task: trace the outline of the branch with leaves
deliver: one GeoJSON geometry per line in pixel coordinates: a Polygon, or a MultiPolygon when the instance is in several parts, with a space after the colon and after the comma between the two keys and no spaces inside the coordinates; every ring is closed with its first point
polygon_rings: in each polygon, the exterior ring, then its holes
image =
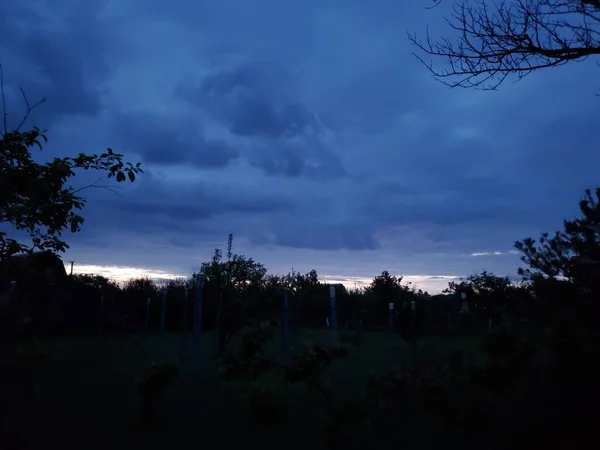
{"type": "Polygon", "coordinates": [[[28,131],[19,131],[33,109],[45,101],[43,100],[31,105],[21,89],[27,109],[23,119],[15,130],[8,131],[3,73],[0,65],[0,93],[3,109],[3,123],[4,131],[0,136],[0,223],[10,224],[14,229],[28,232],[32,244],[24,244],[10,237],[4,232],[0,232],[0,261],[20,252],[31,252],[37,249],[58,252],[65,251],[69,246],[61,237],[64,230],[68,228],[73,233],[80,231],[85,219],[77,212],[82,209],[87,201],[79,193],[88,188],[103,188],[115,193],[116,186],[99,184],[100,179],[89,185],[76,189],[65,184],[74,176],[77,169],[108,172],[108,178],[114,178],[118,184],[127,181],[134,182],[137,174],[142,173],[141,163],[123,162],[123,155],[115,152],[109,147],[105,153],[89,155],[82,153],[75,157],[55,158],[49,163],[38,163],[33,159],[32,148],[36,147],[42,150],[47,138],[44,131],[36,127],[28,131]]]}

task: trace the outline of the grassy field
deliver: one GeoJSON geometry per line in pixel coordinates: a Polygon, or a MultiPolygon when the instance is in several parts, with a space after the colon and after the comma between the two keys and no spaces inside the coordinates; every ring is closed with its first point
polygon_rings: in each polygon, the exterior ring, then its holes
{"type": "MultiPolygon", "coordinates": [[[[189,335],[186,341],[180,334],[157,334],[89,339],[49,339],[37,342],[42,355],[27,377],[1,385],[3,417],[10,418],[4,421],[3,442],[15,442],[17,449],[51,445],[82,448],[106,448],[114,445],[148,449],[161,448],[194,448],[213,449],[261,443],[263,448],[319,448],[326,415],[321,398],[301,384],[285,386],[280,373],[275,371],[258,380],[257,384],[275,392],[287,401],[286,413],[275,423],[267,424],[248,414],[245,396],[252,388],[248,382],[219,380],[215,363],[216,335],[205,332],[194,346],[189,335]],[[180,376],[166,397],[157,422],[151,426],[137,424],[139,408],[134,389],[136,380],[144,374],[152,361],[161,363],[173,361],[180,364],[180,376]]],[[[328,373],[340,398],[360,396],[371,374],[387,372],[396,365],[410,363],[414,349],[395,335],[389,337],[383,332],[366,332],[360,346],[347,345],[351,357],[333,364],[328,373]]],[[[468,338],[425,337],[415,350],[419,361],[445,362],[454,350],[466,350],[470,362],[474,364],[480,357],[477,340],[468,338]]],[[[299,348],[317,343],[326,344],[331,343],[331,332],[318,330],[303,330],[292,333],[293,345],[299,348]]],[[[280,342],[274,341],[271,350],[276,353],[281,347],[280,342]]]]}

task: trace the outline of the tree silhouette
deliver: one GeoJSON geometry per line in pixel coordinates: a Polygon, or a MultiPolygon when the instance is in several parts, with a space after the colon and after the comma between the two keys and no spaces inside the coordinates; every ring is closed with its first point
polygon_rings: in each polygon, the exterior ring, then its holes
{"type": "MultiPolygon", "coordinates": [[[[563,65],[571,61],[583,60],[590,56],[600,54],[600,0],[517,0],[499,3],[482,0],[464,0],[454,4],[452,15],[445,20],[458,35],[456,43],[447,38],[434,41],[431,37],[427,28],[425,42],[418,40],[416,34],[408,34],[410,40],[420,51],[437,58],[445,59],[449,69],[435,69],[432,62],[425,62],[420,56],[414,55],[427,67],[437,80],[451,87],[472,87],[484,90],[496,89],[509,75],[515,75],[520,79],[536,70],[563,65]]],[[[442,0],[436,0],[436,6],[442,0]]]]}
{"type": "Polygon", "coordinates": [[[589,188],[579,203],[582,217],[564,221],[563,230],[555,233],[553,237],[549,237],[549,233],[543,233],[538,240],[530,238],[515,242],[515,248],[522,253],[521,260],[529,266],[529,268],[519,268],[519,274],[528,279],[541,276],[552,278],[565,278],[574,280],[580,272],[578,268],[582,265],[573,263],[581,263],[598,264],[600,260],[600,188],[596,188],[594,195],[589,188]]]}
{"type": "Polygon", "coordinates": [[[10,224],[18,230],[27,231],[32,243],[25,244],[7,236],[6,232],[0,232],[0,261],[20,252],[38,249],[59,252],[65,251],[69,246],[61,236],[65,228],[74,233],[81,230],[84,219],[77,211],[82,209],[86,201],[79,193],[88,188],[101,188],[113,190],[113,186],[97,184],[101,178],[91,184],[78,189],[66,185],[76,174],[76,169],[108,172],[108,178],[113,178],[119,183],[127,181],[134,182],[137,174],[143,172],[139,162],[135,165],[123,162],[123,155],[114,152],[109,148],[105,153],[88,155],[81,153],[77,157],[55,158],[46,164],[36,162],[32,155],[32,148],[37,147],[42,150],[42,142],[47,142],[45,132],[36,127],[22,133],[20,129],[33,109],[44,102],[44,98],[31,106],[22,90],[27,110],[17,128],[9,131],[7,119],[2,69],[0,64],[0,98],[2,102],[2,120],[3,128],[0,132],[0,223],[10,224]]]}

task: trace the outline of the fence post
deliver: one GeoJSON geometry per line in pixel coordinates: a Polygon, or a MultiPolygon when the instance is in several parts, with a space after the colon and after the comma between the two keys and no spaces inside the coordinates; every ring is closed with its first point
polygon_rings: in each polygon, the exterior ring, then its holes
{"type": "Polygon", "coordinates": [[[393,329],[393,323],[394,307],[394,303],[392,302],[389,303],[388,322],[388,337],[390,337],[393,329]]]}
{"type": "Polygon", "coordinates": [[[198,276],[196,282],[195,302],[194,307],[194,334],[197,335],[200,333],[202,324],[202,311],[203,293],[204,287],[205,275],[201,273],[198,276]]]}
{"type": "Polygon", "coordinates": [[[337,340],[338,334],[338,323],[337,319],[336,296],[336,291],[334,286],[330,286],[329,290],[330,300],[330,308],[331,324],[331,328],[334,332],[334,336],[337,340]]]}
{"type": "Polygon", "coordinates": [[[188,325],[188,291],[187,287],[185,287],[184,294],[184,298],[182,316],[182,331],[184,335],[187,333],[188,325]]]}
{"type": "Polygon", "coordinates": [[[289,292],[285,291],[283,301],[284,299],[283,306],[283,351],[285,352],[289,351],[290,341],[289,318],[290,320],[289,301],[288,293],[289,292]]]}
{"type": "Polygon", "coordinates": [[[161,311],[160,328],[160,332],[164,332],[165,330],[165,323],[166,313],[167,301],[168,289],[165,285],[162,289],[162,306],[161,311]]]}
{"type": "Polygon", "coordinates": [[[99,334],[102,335],[103,333],[103,328],[104,308],[104,301],[105,297],[103,294],[100,299],[100,305],[99,324],[99,334]]]}
{"type": "Polygon", "coordinates": [[[151,298],[150,296],[147,300],[147,304],[146,308],[144,326],[144,331],[147,332],[148,330],[149,321],[150,307],[151,302],[151,298]]]}

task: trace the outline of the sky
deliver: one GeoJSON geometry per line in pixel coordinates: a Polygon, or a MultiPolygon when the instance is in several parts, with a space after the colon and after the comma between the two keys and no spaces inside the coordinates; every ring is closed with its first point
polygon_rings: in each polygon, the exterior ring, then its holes
{"type": "MultiPolygon", "coordinates": [[[[577,204],[585,189],[597,187],[600,155],[597,148],[598,66],[591,60],[535,73],[516,83],[507,80],[496,92],[449,88],[436,81],[412,53],[418,50],[407,40],[407,30],[422,36],[428,24],[434,36],[456,36],[443,20],[453,2],[429,10],[427,0],[328,0],[293,2],[270,0],[175,0],[21,1],[0,2],[0,62],[3,66],[9,123],[16,127],[25,109],[18,88],[24,89],[31,104],[43,97],[48,100],[32,112],[24,126],[46,128],[49,141],[37,160],[115,149],[132,162],[142,161],[144,173],[134,184],[121,185],[116,194],[104,189],[87,189],[82,233],[66,235],[71,246],[62,259],[74,262],[74,272],[98,272],[116,278],[148,274],[162,276],[188,275],[209,258],[214,247],[225,248],[228,234],[234,233],[234,251],[264,263],[273,274],[316,269],[323,279],[361,285],[385,269],[435,293],[453,279],[485,270],[501,275],[515,275],[520,262],[513,242],[561,228],[563,218],[577,216],[577,204]]],[[[85,172],[74,179],[75,188],[95,182],[99,175],[85,172]]]]}

